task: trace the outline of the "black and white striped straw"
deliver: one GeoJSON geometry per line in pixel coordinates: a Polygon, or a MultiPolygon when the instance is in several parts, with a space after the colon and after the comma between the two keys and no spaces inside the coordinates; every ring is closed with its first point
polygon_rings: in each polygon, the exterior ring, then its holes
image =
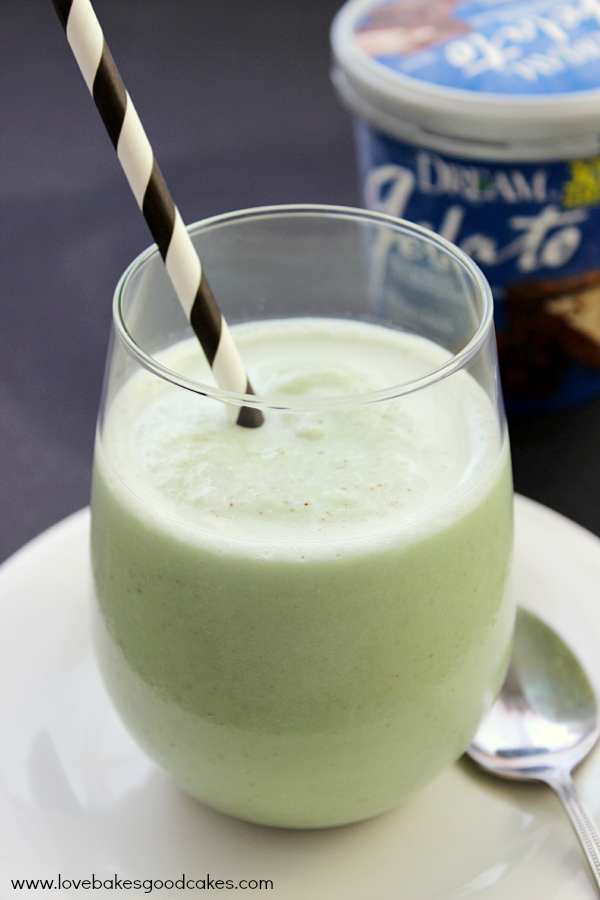
{"type": "MultiPolygon", "coordinates": [[[[93,97],[133,192],[157,245],[178,298],[200,343],[220,388],[239,393],[253,394],[245,369],[226,323],[208,283],[199,258],[157,164],[149,141],[112,57],[90,0],[52,0],[82,74],[93,97]]],[[[231,418],[243,427],[259,427],[263,421],[262,412],[257,408],[227,404],[231,418]]]]}

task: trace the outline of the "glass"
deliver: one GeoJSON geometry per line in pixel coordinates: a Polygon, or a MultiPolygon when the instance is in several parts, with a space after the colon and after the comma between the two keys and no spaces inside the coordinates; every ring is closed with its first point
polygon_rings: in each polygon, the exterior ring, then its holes
{"type": "Polygon", "coordinates": [[[500,689],[507,668],[514,616],[509,580],[512,542],[512,488],[506,424],[499,387],[490,290],[481,272],[460,250],[425,229],[382,214],[321,205],[256,209],[214,217],[189,228],[207,276],[237,342],[257,395],[254,399],[217,389],[154,247],[142,254],[125,272],[115,293],[114,325],[97,436],[92,497],[92,556],[96,598],[94,628],[98,660],[107,688],[123,720],[143,748],[193,796],[233,816],[278,827],[323,827],[361,820],[393,807],[461,756],[500,689]],[[249,430],[229,423],[225,403],[258,405],[266,415],[263,427],[249,430]]]}

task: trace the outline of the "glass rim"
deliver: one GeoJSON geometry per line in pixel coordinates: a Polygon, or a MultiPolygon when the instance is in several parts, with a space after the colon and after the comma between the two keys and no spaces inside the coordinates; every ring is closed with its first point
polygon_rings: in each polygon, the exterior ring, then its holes
{"type": "Polygon", "coordinates": [[[116,287],[113,300],[113,323],[119,339],[131,356],[147,370],[163,380],[199,395],[237,406],[247,406],[260,409],[289,410],[311,410],[368,405],[372,403],[396,399],[426,388],[445,379],[468,365],[484,346],[493,327],[493,300],[490,287],[480,268],[466,253],[446,239],[425,227],[385,213],[350,207],[322,204],[287,204],[256,207],[215,215],[191,224],[186,228],[192,237],[217,226],[243,220],[285,216],[321,216],[331,218],[339,218],[388,226],[394,231],[419,237],[443,250],[458,263],[471,277],[483,300],[483,309],[477,329],[465,347],[444,363],[418,378],[373,391],[355,394],[303,399],[252,395],[230,391],[191,379],[164,366],[139,346],[128,329],[122,313],[122,300],[129,283],[142,266],[159,255],[158,246],[152,243],[127,266],[116,287]]]}

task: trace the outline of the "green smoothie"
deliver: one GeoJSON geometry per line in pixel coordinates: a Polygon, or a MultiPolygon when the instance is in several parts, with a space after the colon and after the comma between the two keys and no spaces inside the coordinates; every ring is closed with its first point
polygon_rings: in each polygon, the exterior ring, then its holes
{"type": "MultiPolygon", "coordinates": [[[[388,809],[432,779],[463,752],[500,687],[508,662],[515,606],[508,587],[512,542],[512,491],[508,447],[487,394],[465,370],[394,401],[359,403],[361,395],[419,378],[444,363],[450,354],[426,340],[367,323],[322,319],[292,319],[248,324],[231,329],[259,396],[287,398],[294,410],[267,410],[262,428],[245,429],[229,423],[224,406],[140,370],[110,402],[96,446],[92,502],[92,557],[97,600],[95,635],[101,671],[118,711],[141,746],[193,796],[231,815],[265,824],[292,827],[329,826],[363,819],[388,809]]],[[[162,365],[206,384],[211,376],[193,340],[174,345],[159,356],[162,365]]]]}

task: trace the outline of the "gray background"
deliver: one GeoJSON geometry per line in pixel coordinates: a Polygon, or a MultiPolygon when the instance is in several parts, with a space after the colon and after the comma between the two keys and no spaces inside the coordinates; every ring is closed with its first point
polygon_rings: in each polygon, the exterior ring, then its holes
{"type": "MultiPolygon", "coordinates": [[[[114,286],[127,263],[151,242],[148,233],[66,41],[50,0],[6,0],[0,8],[0,307],[0,560],[5,558],[33,536],[88,502],[94,426],[101,386],[114,286]]],[[[186,223],[232,209],[275,203],[314,202],[360,205],[350,121],[330,86],[328,30],[339,0],[95,0],[95,8],[111,49],[150,138],[163,173],[186,223]]],[[[560,511],[600,535],[600,400],[571,411],[510,419],[516,490],[560,511]]]]}

